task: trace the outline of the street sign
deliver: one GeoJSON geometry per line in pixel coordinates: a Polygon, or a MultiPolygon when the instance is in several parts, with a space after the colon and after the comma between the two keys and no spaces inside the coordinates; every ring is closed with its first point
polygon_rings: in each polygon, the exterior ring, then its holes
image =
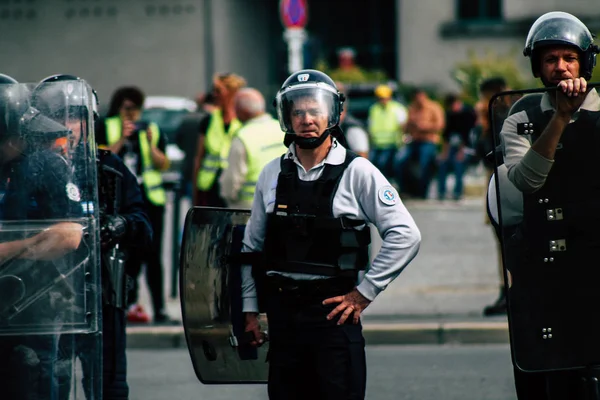
{"type": "Polygon", "coordinates": [[[306,25],[308,17],[307,4],[307,0],[280,0],[280,14],[283,25],[287,28],[304,28],[306,25]]]}

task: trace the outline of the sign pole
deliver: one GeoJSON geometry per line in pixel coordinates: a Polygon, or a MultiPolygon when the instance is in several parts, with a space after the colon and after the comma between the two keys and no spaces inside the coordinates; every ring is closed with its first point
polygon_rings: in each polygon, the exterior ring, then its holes
{"type": "Polygon", "coordinates": [[[304,68],[303,47],[302,49],[307,34],[303,28],[287,28],[284,33],[284,38],[288,46],[288,72],[291,74],[304,68]]]}
{"type": "Polygon", "coordinates": [[[288,47],[288,72],[291,74],[304,68],[303,48],[307,35],[304,28],[307,22],[307,5],[306,0],[280,0],[280,16],[285,29],[283,37],[288,47]]]}

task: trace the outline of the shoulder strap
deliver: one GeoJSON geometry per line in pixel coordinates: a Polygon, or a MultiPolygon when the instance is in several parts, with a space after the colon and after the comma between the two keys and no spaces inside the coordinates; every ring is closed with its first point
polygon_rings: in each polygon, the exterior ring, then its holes
{"type": "Polygon", "coordinates": [[[327,164],[319,180],[321,182],[322,186],[318,202],[321,209],[326,210],[331,215],[333,215],[333,201],[341,180],[343,173],[351,162],[359,155],[346,149],[346,156],[344,161],[342,164],[336,165],[327,164]]]}
{"type": "Polygon", "coordinates": [[[280,159],[280,166],[281,170],[278,176],[276,191],[276,195],[274,208],[274,212],[280,211],[284,212],[288,212],[290,194],[293,193],[295,180],[297,175],[297,170],[293,159],[285,157],[289,153],[285,152],[280,159]]]}

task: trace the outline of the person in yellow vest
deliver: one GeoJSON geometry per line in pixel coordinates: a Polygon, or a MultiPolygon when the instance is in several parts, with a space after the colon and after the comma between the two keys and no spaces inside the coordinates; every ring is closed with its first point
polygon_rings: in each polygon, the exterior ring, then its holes
{"type": "Polygon", "coordinates": [[[234,100],[236,116],[244,124],[236,133],[232,141],[228,161],[228,166],[223,172],[220,178],[220,194],[230,208],[238,208],[247,209],[251,208],[258,178],[264,166],[272,160],[282,155],[288,149],[284,144],[284,133],[281,129],[279,122],[266,112],[265,100],[263,96],[258,90],[251,88],[243,88],[236,95],[234,100]]]}
{"type": "Polygon", "coordinates": [[[219,177],[223,169],[227,167],[227,159],[233,135],[241,126],[241,122],[237,118],[234,105],[234,98],[238,90],[246,86],[246,80],[237,74],[216,74],[213,79],[213,92],[218,108],[205,117],[200,123],[192,177],[195,188],[193,192],[193,205],[202,206],[225,207],[225,203],[220,195],[219,186],[219,177]]]}
{"type": "Polygon", "coordinates": [[[127,262],[127,273],[134,278],[135,285],[129,296],[130,311],[127,318],[131,322],[147,322],[148,317],[144,310],[137,304],[138,290],[137,281],[143,264],[146,263],[146,277],[152,300],[155,323],[169,323],[170,321],[165,311],[162,258],[162,241],[166,195],[162,183],[161,172],[169,168],[169,161],[166,155],[167,141],[155,123],[140,121],[145,95],[139,88],[131,86],[117,89],[112,97],[107,115],[95,128],[99,147],[108,149],[122,158],[125,164],[137,179],[143,195],[146,210],[153,228],[153,236],[151,245],[130,253],[127,262]]]}
{"type": "Polygon", "coordinates": [[[407,118],[407,108],[397,101],[392,99],[392,89],[386,85],[378,85],[375,90],[375,95],[378,101],[370,107],[368,119],[368,128],[371,144],[369,155],[370,161],[387,177],[393,176],[393,160],[398,147],[403,144],[402,130],[407,118]]]}

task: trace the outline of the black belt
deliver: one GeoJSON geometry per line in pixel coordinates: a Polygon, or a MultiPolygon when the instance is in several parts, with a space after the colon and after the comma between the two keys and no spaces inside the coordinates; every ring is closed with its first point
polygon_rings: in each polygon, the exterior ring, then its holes
{"type": "Polygon", "coordinates": [[[337,277],[325,279],[305,280],[298,280],[279,275],[270,275],[265,278],[266,287],[271,293],[278,294],[296,296],[306,296],[310,297],[342,295],[351,291],[356,286],[356,280],[348,277],[337,277]]]}

